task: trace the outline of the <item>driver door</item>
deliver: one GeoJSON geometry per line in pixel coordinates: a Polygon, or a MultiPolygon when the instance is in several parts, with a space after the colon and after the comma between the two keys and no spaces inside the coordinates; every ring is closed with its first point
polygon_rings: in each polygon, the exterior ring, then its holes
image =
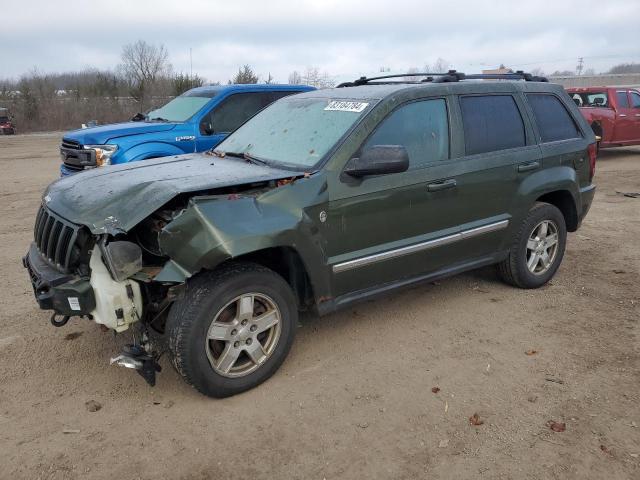
{"type": "Polygon", "coordinates": [[[359,151],[378,145],[402,145],[408,150],[410,169],[402,173],[380,175],[354,179],[343,173],[340,180],[330,187],[327,226],[327,251],[332,270],[334,296],[395,281],[435,269],[446,260],[446,256],[427,255],[425,250],[411,251],[412,246],[455,230],[454,221],[441,214],[451,197],[451,191],[445,186],[437,191],[429,191],[428,185],[434,180],[432,170],[424,167],[427,163],[449,158],[449,117],[446,98],[436,98],[405,103],[389,114],[363,144],[359,151]]]}

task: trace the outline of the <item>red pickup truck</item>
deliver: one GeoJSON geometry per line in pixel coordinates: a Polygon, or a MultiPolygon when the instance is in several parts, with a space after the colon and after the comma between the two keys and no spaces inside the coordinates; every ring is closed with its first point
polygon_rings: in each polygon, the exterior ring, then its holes
{"type": "Polygon", "coordinates": [[[605,148],[640,144],[640,92],[634,89],[619,87],[589,87],[585,88],[568,88],[567,91],[591,126],[595,134],[600,137],[599,148],[605,148]]]}

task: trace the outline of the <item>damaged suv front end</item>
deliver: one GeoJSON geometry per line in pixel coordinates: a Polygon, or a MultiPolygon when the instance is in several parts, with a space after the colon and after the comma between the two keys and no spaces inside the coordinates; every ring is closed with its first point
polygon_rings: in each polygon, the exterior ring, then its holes
{"type": "Polygon", "coordinates": [[[23,262],[29,273],[35,296],[40,308],[52,311],[51,324],[62,327],[73,317],[84,317],[120,334],[134,327],[134,343],[111,362],[137,369],[151,385],[155,382],[156,360],[163,350],[161,334],[169,307],[184,286],[184,282],[200,268],[213,267],[233,255],[239,244],[232,247],[225,240],[225,224],[237,220],[240,209],[247,215],[251,215],[247,206],[259,217],[261,207],[255,207],[256,197],[302,174],[298,172],[252,164],[243,159],[221,158],[208,154],[195,154],[114,167],[108,172],[98,170],[87,172],[79,183],[74,177],[64,178],[50,185],[45,193],[35,221],[34,239],[23,262]],[[219,226],[215,227],[211,217],[203,214],[203,209],[218,217],[219,226]],[[160,339],[155,345],[152,338],[160,339]]]}

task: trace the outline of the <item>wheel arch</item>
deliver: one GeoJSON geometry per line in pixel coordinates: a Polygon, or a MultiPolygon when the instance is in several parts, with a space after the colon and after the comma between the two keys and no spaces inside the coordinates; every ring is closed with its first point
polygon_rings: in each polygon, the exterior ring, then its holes
{"type": "Polygon", "coordinates": [[[576,231],[579,225],[579,219],[575,199],[569,190],[556,190],[544,194],[538,197],[535,201],[551,204],[558,208],[562,213],[566,223],[567,231],[574,232],[576,231]]]}
{"type": "Polygon", "coordinates": [[[245,262],[258,264],[275,272],[281,276],[288,283],[297,299],[299,309],[304,310],[312,306],[315,298],[313,285],[310,279],[308,271],[300,253],[294,247],[284,246],[270,247],[254,251],[228,259],[217,266],[216,269],[224,267],[231,263],[245,262]]]}
{"type": "Polygon", "coordinates": [[[181,155],[185,153],[183,150],[171,144],[162,142],[149,142],[145,143],[139,144],[125,151],[121,163],[124,163],[143,160],[152,158],[156,158],[174,155],[181,155]]]}

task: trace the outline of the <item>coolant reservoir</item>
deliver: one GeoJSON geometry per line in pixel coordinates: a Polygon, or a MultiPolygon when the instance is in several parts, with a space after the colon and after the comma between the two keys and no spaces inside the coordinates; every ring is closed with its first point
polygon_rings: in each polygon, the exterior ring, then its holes
{"type": "Polygon", "coordinates": [[[142,315],[142,297],[139,283],[133,280],[126,280],[118,282],[113,279],[103,261],[101,252],[97,244],[92,251],[89,265],[91,270],[90,283],[94,292],[97,307],[91,313],[95,321],[119,332],[129,329],[129,325],[139,320],[142,315]],[[133,294],[133,301],[127,294],[127,288],[129,284],[133,294]]]}

